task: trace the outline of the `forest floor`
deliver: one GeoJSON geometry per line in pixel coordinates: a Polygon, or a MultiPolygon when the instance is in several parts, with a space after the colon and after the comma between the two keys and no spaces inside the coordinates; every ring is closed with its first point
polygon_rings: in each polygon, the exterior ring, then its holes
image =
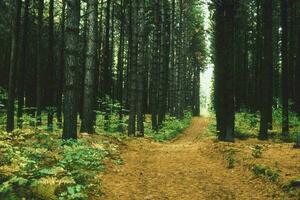
{"type": "Polygon", "coordinates": [[[208,134],[208,125],[211,119],[198,117],[193,119],[190,127],[183,131],[178,137],[171,141],[162,143],[155,142],[150,139],[141,138],[137,139],[132,138],[126,139],[120,147],[121,153],[124,163],[120,165],[107,161],[107,170],[99,177],[102,181],[103,190],[104,194],[103,199],[112,200],[169,200],[234,199],[240,200],[253,199],[298,199],[299,197],[293,196],[283,191],[283,185],[289,181],[296,178],[300,178],[300,154],[299,150],[293,149],[291,144],[274,144],[270,142],[260,142],[254,139],[239,141],[232,143],[227,143],[217,142],[215,138],[208,134]],[[261,145],[262,149],[258,148],[258,150],[254,148],[257,143],[261,145]],[[253,169],[257,169],[255,174],[253,169]]]}

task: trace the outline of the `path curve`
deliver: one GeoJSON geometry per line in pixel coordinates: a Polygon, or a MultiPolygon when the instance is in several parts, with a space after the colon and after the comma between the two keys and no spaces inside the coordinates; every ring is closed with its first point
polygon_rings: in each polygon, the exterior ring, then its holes
{"type": "Polygon", "coordinates": [[[124,165],[113,166],[109,167],[102,177],[105,196],[102,199],[109,200],[184,200],[219,199],[230,200],[235,199],[239,200],[256,199],[261,200],[274,198],[270,197],[262,187],[264,185],[252,180],[247,171],[235,170],[227,169],[226,164],[222,158],[213,147],[213,141],[202,136],[207,129],[207,127],[210,119],[206,118],[197,117],[192,120],[191,125],[177,138],[170,142],[164,143],[157,143],[147,139],[131,139],[126,143],[126,147],[122,154],[124,161],[124,165]]]}

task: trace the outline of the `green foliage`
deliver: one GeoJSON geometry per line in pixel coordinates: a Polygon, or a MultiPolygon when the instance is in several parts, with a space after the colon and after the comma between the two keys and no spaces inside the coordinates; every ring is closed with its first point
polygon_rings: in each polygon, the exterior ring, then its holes
{"type": "Polygon", "coordinates": [[[104,132],[109,133],[124,132],[127,128],[126,117],[125,115],[121,120],[119,115],[121,111],[124,116],[128,111],[129,110],[124,109],[118,101],[113,100],[107,96],[105,98],[97,100],[100,106],[100,110],[102,111],[96,111],[97,115],[97,119],[96,123],[97,125],[95,128],[96,132],[100,133],[104,132]]]}
{"type": "Polygon", "coordinates": [[[157,133],[151,129],[150,124],[146,124],[145,129],[145,135],[152,138],[157,141],[160,142],[168,141],[169,140],[173,139],[183,130],[189,126],[191,122],[192,116],[190,112],[185,112],[184,117],[182,120],[177,119],[174,117],[168,116],[163,124],[162,128],[160,129],[158,133],[157,133]]]}
{"type": "Polygon", "coordinates": [[[87,199],[87,190],[93,190],[91,183],[96,175],[100,171],[104,169],[103,161],[109,154],[108,150],[104,149],[103,145],[99,144],[95,145],[89,145],[82,139],[75,141],[63,141],[59,139],[60,133],[56,132],[50,134],[41,132],[36,134],[35,130],[28,129],[24,130],[17,130],[11,133],[4,132],[0,133],[0,199],[7,197],[14,197],[18,199],[24,198],[31,199],[87,199]]]}
{"type": "Polygon", "coordinates": [[[64,192],[60,194],[59,199],[60,200],[79,200],[88,199],[88,197],[85,193],[84,190],[85,192],[85,187],[82,185],[77,184],[77,185],[67,187],[67,191],[64,192]]]}
{"type": "Polygon", "coordinates": [[[300,132],[297,132],[295,135],[295,141],[294,148],[298,148],[299,150],[300,146],[300,132]]]}
{"type": "Polygon", "coordinates": [[[255,145],[255,146],[252,150],[252,156],[255,158],[261,158],[262,157],[262,153],[263,147],[262,145],[255,145]]]}
{"type": "MultiPolygon", "coordinates": [[[[298,116],[295,112],[289,111],[289,122],[290,132],[288,136],[283,138],[281,133],[282,131],[282,108],[278,107],[280,108],[273,109],[273,128],[270,132],[272,133],[271,137],[274,142],[291,142],[295,143],[295,147],[300,147],[300,121],[298,116]]],[[[259,113],[250,113],[246,112],[242,112],[236,113],[235,118],[235,137],[240,139],[257,138],[259,130],[260,117],[259,113]]],[[[215,120],[211,120],[214,122],[209,125],[209,132],[214,135],[217,135],[215,120]]]]}
{"type": "Polygon", "coordinates": [[[231,148],[227,148],[225,152],[226,154],[227,168],[230,169],[234,168],[236,163],[237,163],[237,161],[235,157],[235,155],[237,151],[238,150],[231,148]]]}
{"type": "Polygon", "coordinates": [[[237,138],[244,139],[257,137],[258,130],[259,126],[259,116],[256,112],[255,114],[244,112],[239,112],[241,113],[236,113],[235,118],[236,131],[235,135],[237,138]]]}
{"type": "Polygon", "coordinates": [[[0,87],[0,128],[1,130],[1,126],[5,124],[6,121],[5,106],[7,99],[7,97],[4,89],[0,87]]]}
{"type": "Polygon", "coordinates": [[[274,170],[267,166],[259,164],[255,164],[254,166],[253,164],[252,171],[253,171],[255,175],[267,178],[268,179],[273,182],[276,182],[278,179],[280,175],[279,171],[278,170],[274,170]]]}
{"type": "Polygon", "coordinates": [[[300,179],[293,179],[289,181],[285,184],[284,185],[283,187],[284,191],[285,191],[294,196],[298,197],[299,200],[300,196],[300,179]]]}

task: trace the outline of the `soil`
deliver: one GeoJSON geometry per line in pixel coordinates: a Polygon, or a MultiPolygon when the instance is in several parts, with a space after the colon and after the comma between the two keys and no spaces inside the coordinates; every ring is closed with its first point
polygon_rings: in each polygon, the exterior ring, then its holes
{"type": "MultiPolygon", "coordinates": [[[[101,199],[110,200],[199,200],[203,199],[214,200],[220,199],[225,200],[230,200],[235,199],[240,200],[255,199],[259,200],[270,199],[297,199],[284,193],[279,183],[276,184],[265,178],[255,176],[249,166],[255,161],[268,164],[267,160],[273,163],[271,152],[276,154],[276,156],[284,156],[282,152],[282,147],[273,147],[278,150],[266,149],[266,158],[257,159],[251,158],[251,151],[249,147],[255,142],[251,141],[241,141],[234,143],[220,143],[206,135],[209,122],[209,118],[204,118],[198,117],[193,119],[190,127],[185,130],[173,141],[162,143],[158,143],[146,138],[130,139],[126,140],[120,152],[125,164],[119,165],[108,163],[107,170],[101,176],[104,195],[101,199]],[[235,167],[230,170],[227,165],[226,154],[226,148],[236,148],[238,153],[236,155],[237,163],[235,167]],[[278,151],[282,153],[277,155],[278,151]]],[[[289,175],[296,178],[299,168],[299,150],[292,151],[289,149],[288,151],[294,162],[289,163],[289,175]]],[[[268,143],[264,144],[268,149],[268,143]]]]}

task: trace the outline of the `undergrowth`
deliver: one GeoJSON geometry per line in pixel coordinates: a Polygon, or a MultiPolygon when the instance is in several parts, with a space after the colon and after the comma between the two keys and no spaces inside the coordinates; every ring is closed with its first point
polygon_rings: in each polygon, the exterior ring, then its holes
{"type": "MultiPolygon", "coordinates": [[[[300,120],[296,113],[291,111],[289,113],[289,122],[290,132],[287,137],[283,137],[281,133],[282,131],[282,110],[279,106],[279,108],[273,110],[273,124],[272,130],[269,130],[269,138],[274,142],[288,142],[295,143],[295,147],[300,147],[300,120]]],[[[250,138],[256,138],[258,137],[260,121],[260,117],[259,113],[251,113],[245,111],[239,112],[235,114],[235,137],[242,140],[250,138]]],[[[216,120],[211,120],[212,123],[208,126],[209,134],[217,135],[216,126],[216,120]]]]}
{"type": "Polygon", "coordinates": [[[166,119],[158,133],[154,131],[151,129],[151,125],[150,123],[146,124],[145,129],[145,135],[148,137],[152,138],[156,141],[161,142],[167,141],[175,138],[179,134],[186,128],[190,125],[192,118],[192,116],[190,112],[185,112],[184,117],[182,120],[176,119],[175,117],[167,116],[166,119]]]}
{"type": "Polygon", "coordinates": [[[109,151],[103,143],[95,143],[92,145],[88,144],[83,138],[76,141],[64,141],[59,139],[59,133],[46,133],[31,129],[25,130],[17,130],[11,133],[3,132],[0,133],[0,199],[58,199],[62,200],[73,199],[87,199],[89,191],[91,191],[99,184],[95,178],[99,171],[104,170],[103,160],[110,155],[109,151]]]}
{"type": "Polygon", "coordinates": [[[277,170],[271,169],[270,167],[260,164],[254,164],[252,167],[252,171],[253,171],[255,175],[262,177],[264,177],[268,179],[273,182],[276,182],[278,179],[280,175],[280,172],[277,170]]]}

